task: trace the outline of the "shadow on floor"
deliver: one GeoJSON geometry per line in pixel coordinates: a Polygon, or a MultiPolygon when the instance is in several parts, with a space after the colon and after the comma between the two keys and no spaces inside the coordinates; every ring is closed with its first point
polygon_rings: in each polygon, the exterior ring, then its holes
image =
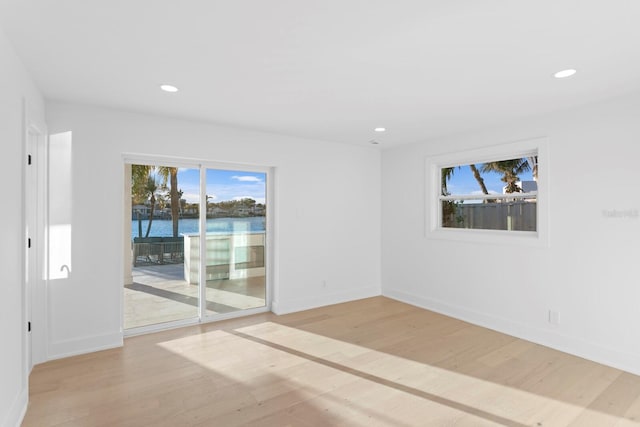
{"type": "MultiPolygon", "coordinates": [[[[128,289],[146,293],[193,306],[198,308],[198,298],[167,290],[144,284],[134,282],[133,284],[124,286],[128,289]]],[[[236,311],[239,309],[238,308],[214,302],[208,301],[206,305],[208,311],[213,311],[217,313],[226,313],[236,311]]]]}

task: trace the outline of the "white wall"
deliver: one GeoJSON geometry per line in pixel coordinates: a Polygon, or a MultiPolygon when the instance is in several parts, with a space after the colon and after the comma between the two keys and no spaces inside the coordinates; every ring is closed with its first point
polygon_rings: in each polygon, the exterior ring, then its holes
{"type": "Polygon", "coordinates": [[[72,173],[72,271],[69,278],[52,281],[49,286],[50,357],[57,357],[120,344],[121,340],[119,303],[122,290],[123,153],[137,153],[269,166],[276,167],[276,211],[275,237],[277,249],[274,310],[281,313],[380,294],[380,153],[376,148],[313,141],[215,126],[209,124],[61,103],[51,103],[46,106],[50,133],[73,132],[72,173]],[[322,280],[328,281],[326,288],[321,287],[322,280]]]}
{"type": "Polygon", "coordinates": [[[640,322],[640,218],[608,218],[603,215],[604,210],[640,210],[640,96],[630,96],[597,105],[526,120],[507,126],[410,145],[384,151],[382,157],[382,271],[383,294],[511,334],[640,374],[640,340],[637,333],[640,322]],[[528,246],[493,245],[425,239],[425,158],[431,155],[516,141],[546,135],[549,141],[550,173],[550,246],[545,248],[528,246]],[[559,311],[560,322],[557,327],[548,322],[549,309],[559,311]],[[481,271],[494,267],[495,273],[481,271]]]}
{"type": "Polygon", "coordinates": [[[19,422],[26,407],[28,390],[25,367],[24,340],[25,325],[23,291],[23,255],[24,241],[22,233],[23,175],[23,139],[24,135],[23,116],[23,102],[27,105],[30,120],[42,123],[44,119],[43,101],[0,28],[0,112],[0,138],[2,150],[4,185],[3,207],[0,211],[0,258],[2,273],[0,300],[0,338],[2,342],[0,353],[0,426],[14,426],[19,422]]]}

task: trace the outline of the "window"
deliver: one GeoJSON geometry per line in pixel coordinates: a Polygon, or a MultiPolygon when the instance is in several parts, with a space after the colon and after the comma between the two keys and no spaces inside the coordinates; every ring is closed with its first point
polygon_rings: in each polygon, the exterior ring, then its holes
{"type": "Polygon", "coordinates": [[[427,198],[427,237],[463,240],[482,240],[546,242],[546,186],[547,152],[546,139],[536,139],[497,146],[431,157],[427,159],[429,194],[427,198]]]}
{"type": "Polygon", "coordinates": [[[485,229],[515,231],[536,231],[537,172],[538,152],[532,152],[517,158],[494,160],[482,163],[472,163],[465,165],[454,165],[441,168],[440,225],[445,228],[485,229]]]}

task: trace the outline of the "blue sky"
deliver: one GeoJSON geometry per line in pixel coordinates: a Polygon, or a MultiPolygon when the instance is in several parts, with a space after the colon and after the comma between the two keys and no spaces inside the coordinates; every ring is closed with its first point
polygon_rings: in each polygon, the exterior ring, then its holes
{"type": "MultiPolygon", "coordinates": [[[[466,194],[482,194],[478,183],[474,177],[469,165],[464,165],[454,169],[454,173],[447,184],[448,191],[453,195],[466,194]]],[[[500,180],[502,174],[491,172],[480,173],[489,192],[492,193],[502,194],[504,183],[500,180]]],[[[519,175],[520,180],[525,181],[533,181],[533,176],[530,170],[519,175]]],[[[477,164],[479,170],[482,164],[477,164]]]]}
{"type": "MultiPolygon", "coordinates": [[[[247,198],[252,198],[258,203],[265,203],[266,195],[266,174],[253,172],[211,169],[207,169],[206,174],[206,194],[211,197],[209,202],[217,202],[247,198]]],[[[178,186],[183,192],[183,197],[189,203],[198,203],[200,198],[199,181],[199,169],[184,169],[180,168],[178,172],[178,186]]]]}

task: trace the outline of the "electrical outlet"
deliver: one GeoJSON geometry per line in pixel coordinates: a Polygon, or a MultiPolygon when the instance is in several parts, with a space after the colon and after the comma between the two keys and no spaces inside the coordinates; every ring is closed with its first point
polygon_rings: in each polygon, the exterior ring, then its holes
{"type": "Polygon", "coordinates": [[[548,322],[553,325],[559,325],[559,311],[549,310],[548,315],[548,322]]]}
{"type": "Polygon", "coordinates": [[[327,286],[327,282],[326,280],[322,280],[321,282],[321,286],[322,288],[326,288],[327,286]]]}

